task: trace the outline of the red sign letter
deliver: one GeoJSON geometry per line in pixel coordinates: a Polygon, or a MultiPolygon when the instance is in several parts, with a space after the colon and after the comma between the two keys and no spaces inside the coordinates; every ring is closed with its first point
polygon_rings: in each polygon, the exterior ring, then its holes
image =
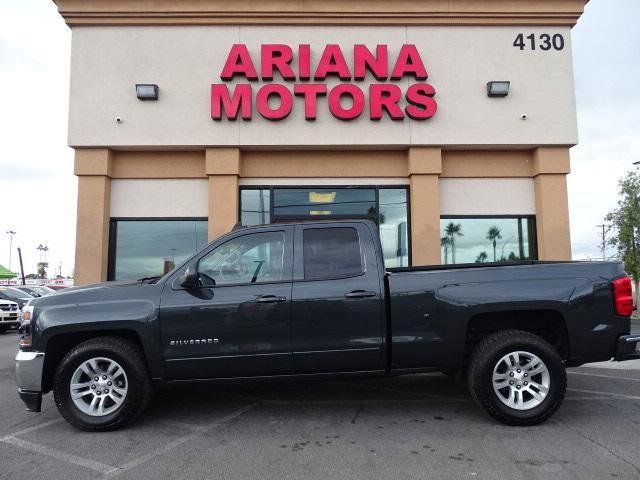
{"type": "Polygon", "coordinates": [[[363,112],[365,100],[364,94],[360,88],[351,84],[339,84],[330,91],[329,96],[329,107],[332,114],[337,118],[343,120],[351,120],[360,116],[363,112]],[[348,109],[343,108],[341,104],[341,97],[349,95],[352,100],[352,106],[348,109]]]}
{"type": "Polygon", "coordinates": [[[305,104],[305,120],[315,120],[317,113],[317,97],[320,95],[326,95],[327,87],[325,84],[294,84],[294,91],[295,95],[299,96],[303,95],[305,104]]]}
{"type": "Polygon", "coordinates": [[[251,120],[252,100],[252,92],[251,85],[247,84],[240,84],[236,85],[232,98],[230,98],[227,85],[221,84],[212,84],[211,89],[211,117],[215,120],[221,120],[223,110],[226,117],[230,120],[236,120],[238,113],[241,110],[242,120],[251,120]]]}
{"type": "Polygon", "coordinates": [[[301,44],[303,45],[299,45],[298,66],[299,80],[310,80],[310,45],[306,44],[301,44]]]}
{"type": "Polygon", "coordinates": [[[244,75],[249,80],[257,80],[258,76],[247,48],[244,44],[234,44],[231,49],[221,74],[221,80],[228,81],[233,79],[234,75],[244,75]]]}
{"type": "Polygon", "coordinates": [[[380,120],[382,117],[382,109],[386,110],[392,120],[402,120],[404,117],[402,110],[398,105],[402,92],[400,86],[393,84],[371,84],[369,88],[370,98],[370,118],[373,120],[380,120]]]}
{"type": "Polygon", "coordinates": [[[293,97],[289,89],[283,85],[275,84],[266,84],[257,92],[256,101],[256,106],[259,113],[265,118],[271,120],[280,120],[286,118],[291,112],[293,104],[293,97]],[[273,109],[269,106],[269,98],[271,95],[278,96],[280,100],[280,104],[277,108],[273,109]]]}
{"type": "Polygon", "coordinates": [[[337,75],[342,80],[350,80],[351,76],[350,71],[339,45],[326,45],[320,60],[314,76],[316,80],[325,80],[328,75],[337,75]]]}
{"type": "Polygon", "coordinates": [[[427,119],[433,117],[437,110],[437,104],[433,97],[436,94],[434,88],[428,84],[413,84],[408,89],[406,95],[407,102],[411,104],[405,108],[406,115],[411,118],[417,120],[427,119]]]}
{"type": "Polygon", "coordinates": [[[272,45],[268,44],[261,47],[261,75],[263,80],[273,80],[273,70],[278,70],[284,80],[295,80],[295,75],[290,66],[293,56],[292,50],[289,46],[280,44],[272,45]]]}
{"type": "Polygon", "coordinates": [[[391,75],[391,79],[396,80],[400,80],[404,75],[413,74],[417,80],[426,80],[428,75],[420,56],[415,46],[411,44],[404,44],[401,48],[395,65],[391,75]]]}
{"type": "Polygon", "coordinates": [[[388,75],[388,64],[387,45],[377,45],[375,57],[365,45],[354,45],[354,80],[365,80],[366,70],[370,71],[378,81],[383,81],[387,79],[388,75]]]}

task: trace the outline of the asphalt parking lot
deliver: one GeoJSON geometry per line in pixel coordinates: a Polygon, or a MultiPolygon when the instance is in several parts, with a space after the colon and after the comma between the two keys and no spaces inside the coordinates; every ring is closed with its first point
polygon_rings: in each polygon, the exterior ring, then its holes
{"type": "MultiPolygon", "coordinates": [[[[441,374],[416,375],[376,380],[185,387],[158,392],[141,422],[121,431],[95,434],[79,432],[64,422],[58,414],[51,395],[44,397],[42,414],[26,413],[14,389],[13,358],[16,348],[15,331],[0,335],[0,479],[26,479],[127,478],[136,479],[187,478],[208,479],[459,479],[640,479],[640,361],[617,364],[595,364],[570,371],[568,397],[559,412],[544,425],[528,428],[503,427],[482,414],[463,389],[441,374]]],[[[634,321],[634,331],[640,333],[640,323],[634,321]]]]}

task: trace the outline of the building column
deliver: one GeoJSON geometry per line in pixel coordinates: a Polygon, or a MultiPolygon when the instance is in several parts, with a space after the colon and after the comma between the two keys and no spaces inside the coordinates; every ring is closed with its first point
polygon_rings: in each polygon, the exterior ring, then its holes
{"type": "Polygon", "coordinates": [[[75,263],[74,272],[74,285],[80,285],[107,280],[110,208],[112,158],[111,151],[105,148],[93,149],[75,149],[75,159],[74,172],[78,177],[77,222],[75,263]]]}
{"type": "Polygon", "coordinates": [[[239,196],[238,181],[240,173],[240,148],[206,148],[206,171],[209,181],[209,203],[208,234],[209,242],[225,233],[230,231],[238,221],[239,196]]]}
{"type": "Polygon", "coordinates": [[[411,232],[412,265],[436,265],[441,264],[440,231],[439,177],[442,172],[442,154],[440,148],[430,147],[413,147],[408,150],[408,173],[410,184],[411,232]]]}
{"type": "Polygon", "coordinates": [[[536,216],[538,255],[539,260],[571,260],[571,252],[570,229],[566,175],[570,172],[570,162],[569,149],[565,147],[541,147],[534,150],[533,157],[533,168],[536,216]]]}

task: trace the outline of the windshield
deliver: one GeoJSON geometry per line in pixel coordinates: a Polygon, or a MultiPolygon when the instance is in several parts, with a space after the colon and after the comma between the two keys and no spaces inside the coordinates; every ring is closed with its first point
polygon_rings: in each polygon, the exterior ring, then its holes
{"type": "Polygon", "coordinates": [[[8,287],[2,287],[1,289],[0,287],[0,292],[10,297],[19,298],[34,298],[33,296],[28,293],[23,291],[16,288],[8,287]]]}
{"type": "Polygon", "coordinates": [[[34,289],[33,290],[43,295],[46,295],[51,294],[56,292],[55,290],[45,286],[35,286],[30,288],[34,289]]]}

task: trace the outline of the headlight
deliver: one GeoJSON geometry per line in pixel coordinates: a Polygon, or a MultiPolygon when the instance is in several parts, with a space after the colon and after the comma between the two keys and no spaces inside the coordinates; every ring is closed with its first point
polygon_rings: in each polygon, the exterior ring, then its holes
{"type": "Polygon", "coordinates": [[[31,321],[34,308],[34,307],[30,305],[26,305],[28,306],[23,307],[22,314],[23,320],[26,321],[31,321]]]}
{"type": "Polygon", "coordinates": [[[26,347],[31,347],[32,343],[31,328],[31,321],[33,314],[34,306],[28,305],[23,308],[22,315],[23,319],[19,328],[19,345],[21,348],[26,347]]]}

